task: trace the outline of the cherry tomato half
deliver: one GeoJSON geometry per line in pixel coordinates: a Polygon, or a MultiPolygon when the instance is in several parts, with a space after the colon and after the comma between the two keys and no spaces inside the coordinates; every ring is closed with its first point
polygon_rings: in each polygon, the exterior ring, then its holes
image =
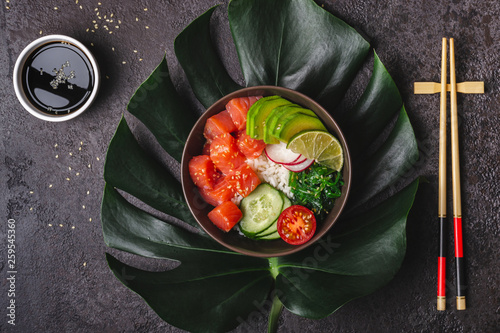
{"type": "Polygon", "coordinates": [[[316,220],[312,211],[305,207],[300,205],[292,205],[283,211],[278,218],[277,227],[278,232],[281,238],[286,242],[293,245],[298,245],[303,244],[312,238],[316,229],[316,220]]]}

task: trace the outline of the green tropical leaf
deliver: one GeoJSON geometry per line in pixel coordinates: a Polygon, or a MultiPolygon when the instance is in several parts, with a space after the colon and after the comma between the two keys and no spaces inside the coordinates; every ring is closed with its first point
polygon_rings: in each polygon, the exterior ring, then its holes
{"type": "Polygon", "coordinates": [[[222,332],[230,330],[238,326],[242,320],[255,310],[255,304],[263,303],[266,299],[274,281],[268,269],[268,262],[265,260],[228,254],[222,254],[198,253],[183,261],[181,265],[172,270],[163,272],[148,272],[134,268],[122,263],[108,254],[107,258],[109,266],[117,278],[129,288],[143,297],[161,318],[173,325],[193,332],[222,332]],[[215,270],[214,267],[222,270],[215,270]]]}
{"type": "Polygon", "coordinates": [[[136,197],[152,207],[186,222],[199,229],[199,226],[193,217],[184,199],[182,188],[181,184],[166,170],[155,160],[146,153],[139,145],[130,130],[126,122],[125,118],[122,118],[112,139],[109,145],[104,170],[104,178],[106,183],[122,190],[136,197]]]}
{"type": "Polygon", "coordinates": [[[244,77],[248,86],[263,85],[275,85],[297,90],[315,99],[325,106],[337,105],[361,66],[370,48],[368,42],[351,27],[320,7],[312,1],[294,0],[279,0],[275,1],[261,0],[248,1],[242,0],[231,0],[228,10],[230,26],[244,77]]]}
{"type": "Polygon", "coordinates": [[[399,92],[392,78],[376,53],[374,53],[374,62],[372,75],[368,85],[362,95],[353,109],[346,112],[340,120],[343,129],[346,134],[349,147],[351,153],[355,159],[363,159],[360,155],[365,152],[367,147],[377,138],[394,116],[400,110],[403,103],[399,92]]]}
{"type": "Polygon", "coordinates": [[[406,242],[406,219],[413,202],[419,181],[415,181],[409,186],[373,209],[342,223],[357,227],[336,236],[334,228],[321,240],[316,244],[296,254],[278,259],[279,274],[276,281],[276,289],[280,290],[284,296],[281,300],[287,309],[298,315],[310,318],[322,318],[332,313],[349,301],[373,292],[388,283],[393,277],[400,267],[405,254],[406,242]]]}
{"type": "Polygon", "coordinates": [[[228,94],[242,88],[232,80],[223,65],[211,40],[210,31],[210,19],[212,14],[216,7],[213,7],[195,20],[178,35],[174,42],[176,56],[185,72],[187,76],[194,93],[203,106],[207,108],[219,99],[228,94]]]}
{"type": "Polygon", "coordinates": [[[418,160],[419,154],[418,147],[410,121],[403,106],[395,125],[386,141],[359,169],[358,176],[359,180],[353,183],[353,191],[350,203],[354,202],[354,206],[359,206],[373,198],[403,176],[408,173],[414,164],[418,160]]]}
{"type": "Polygon", "coordinates": [[[195,122],[194,112],[183,102],[177,93],[171,81],[166,60],[165,57],[145,82],[142,83],[130,100],[127,106],[127,110],[135,116],[148,127],[165,151],[166,151],[179,162],[181,161],[184,144],[191,129],[195,122]]]}
{"type": "MultiPolygon", "coordinates": [[[[225,249],[201,232],[170,221],[163,221],[136,207],[122,197],[115,188],[125,191],[152,207],[197,227],[184,200],[181,186],[175,178],[139,146],[123,118],[109,146],[104,175],[107,184],[104,191],[101,214],[104,238],[107,246],[147,257],[175,260],[181,264],[174,269],[163,272],[148,272],[133,268],[107,254],[108,264],[116,277],[145,300],[168,323],[186,330],[205,332],[232,330],[253,312],[262,310],[262,304],[270,304],[269,330],[274,332],[283,304],[291,313],[310,318],[320,318],[331,314],[348,301],[369,294],[387,284],[398,270],[405,254],[406,244],[405,231],[407,215],[418,187],[416,181],[377,206],[359,215],[345,215],[324,238],[304,250],[286,257],[264,259],[244,256],[225,249]]],[[[332,110],[339,102],[362,65],[369,51],[369,45],[355,30],[318,6],[311,0],[232,0],[228,6],[229,22],[244,77],[248,86],[264,84],[278,85],[298,90],[314,98],[332,110]]],[[[373,202],[377,195],[402,178],[418,157],[418,149],[413,131],[395,83],[375,53],[373,74],[363,94],[354,108],[343,113],[342,125],[357,158],[353,162],[359,173],[350,200],[350,207],[373,202]],[[373,154],[368,155],[367,146],[384,132],[390,133],[373,154]],[[399,110],[399,116],[392,129],[386,128],[399,110]]],[[[167,64],[165,58],[132,97],[128,109],[147,126],[167,152],[179,161],[186,137],[193,123],[193,119],[184,119],[177,111],[188,112],[171,83],[167,64]]],[[[209,25],[215,6],[203,14],[182,31],[175,41],[175,53],[197,98],[206,107],[225,95],[239,88],[226,71],[211,41],[209,25]]]]}

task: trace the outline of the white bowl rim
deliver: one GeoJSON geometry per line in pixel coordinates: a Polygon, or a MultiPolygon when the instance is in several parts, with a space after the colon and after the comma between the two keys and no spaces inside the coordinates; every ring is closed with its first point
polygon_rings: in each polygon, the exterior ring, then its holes
{"type": "Polygon", "coordinates": [[[78,116],[88,109],[95,99],[99,90],[101,81],[98,63],[93,55],[87,47],[77,40],[68,36],[56,34],[41,37],[33,41],[25,47],[18,57],[15,64],[13,74],[13,79],[14,89],[17,97],[22,106],[31,114],[36,117],[43,120],[53,122],[60,122],[72,119],[78,116]],[[25,62],[32,52],[41,45],[56,41],[60,41],[72,44],[81,49],[91,63],[94,76],[94,87],[87,101],[77,110],[65,115],[52,115],[44,113],[32,105],[29,101],[22,87],[22,82],[21,73],[25,62]]]}

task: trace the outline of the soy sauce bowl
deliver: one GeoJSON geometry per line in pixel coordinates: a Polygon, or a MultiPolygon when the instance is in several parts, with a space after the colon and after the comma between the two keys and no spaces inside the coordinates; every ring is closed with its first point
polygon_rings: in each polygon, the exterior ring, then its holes
{"type": "Polygon", "coordinates": [[[57,122],[66,121],[80,115],[89,108],[97,96],[100,84],[99,68],[96,60],[92,54],[82,43],[75,39],[64,35],[48,35],[31,42],[19,55],[14,67],[13,78],[14,89],[20,103],[29,113],[38,118],[46,121],[57,122]]]}
{"type": "Polygon", "coordinates": [[[344,136],[340,128],[328,112],[312,99],[298,92],[285,88],[273,86],[255,86],[241,89],[225,96],[211,106],[198,120],[191,131],[186,142],[181,163],[181,180],[185,198],[192,213],[199,225],[217,242],[229,249],[246,255],[258,257],[276,257],[291,254],[310,246],[323,237],[338,219],[346,203],[349,194],[351,183],[351,161],[348,147],[344,136]],[[211,222],[207,215],[214,207],[204,201],[190,177],[188,164],[193,156],[201,155],[205,140],[203,133],[206,121],[210,117],[224,110],[227,103],[234,98],[252,96],[269,96],[278,95],[305,108],[312,110],[319,117],[330,133],[337,137],[343,148],[344,162],[342,173],[344,184],[341,189],[342,194],[336,200],[333,208],[323,221],[317,221],[317,227],[316,232],[312,239],[301,245],[291,245],[280,239],[274,240],[254,240],[246,237],[237,231],[237,225],[229,232],[222,231],[211,222]]]}

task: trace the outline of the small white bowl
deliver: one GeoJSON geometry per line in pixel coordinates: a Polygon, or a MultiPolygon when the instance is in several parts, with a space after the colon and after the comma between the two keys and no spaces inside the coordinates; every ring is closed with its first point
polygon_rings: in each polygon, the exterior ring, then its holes
{"type": "MultiPolygon", "coordinates": [[[[20,54],[15,64],[13,75],[13,79],[14,87],[17,97],[24,108],[34,116],[45,121],[58,122],[64,121],[75,118],[84,112],[94,101],[97,95],[100,85],[100,79],[99,68],[96,60],[90,51],[81,43],[75,39],[64,35],[49,35],[40,38],[30,43],[20,54]],[[84,63],[89,63],[91,68],[87,69],[93,73],[93,80],[88,76],[92,84],[87,94],[77,105],[73,110],[63,113],[55,114],[50,107],[44,110],[42,106],[34,102],[27,96],[27,92],[24,86],[25,65],[28,60],[39,49],[48,44],[58,42],[69,45],[78,49],[83,53],[83,56],[75,52],[75,54],[81,56],[84,63]]],[[[70,64],[65,64],[54,63],[54,74],[59,67],[62,72],[62,83],[66,84],[72,90],[74,85],[68,80],[74,79],[69,76],[65,76],[64,67],[70,66],[70,64]]],[[[82,73],[74,73],[77,80],[82,73]]],[[[43,83],[51,84],[54,80],[43,83]]],[[[40,70],[40,74],[43,75],[44,71],[40,70]]],[[[50,90],[48,86],[48,93],[50,95],[50,90]]],[[[56,88],[59,83],[55,82],[56,88]]]]}

